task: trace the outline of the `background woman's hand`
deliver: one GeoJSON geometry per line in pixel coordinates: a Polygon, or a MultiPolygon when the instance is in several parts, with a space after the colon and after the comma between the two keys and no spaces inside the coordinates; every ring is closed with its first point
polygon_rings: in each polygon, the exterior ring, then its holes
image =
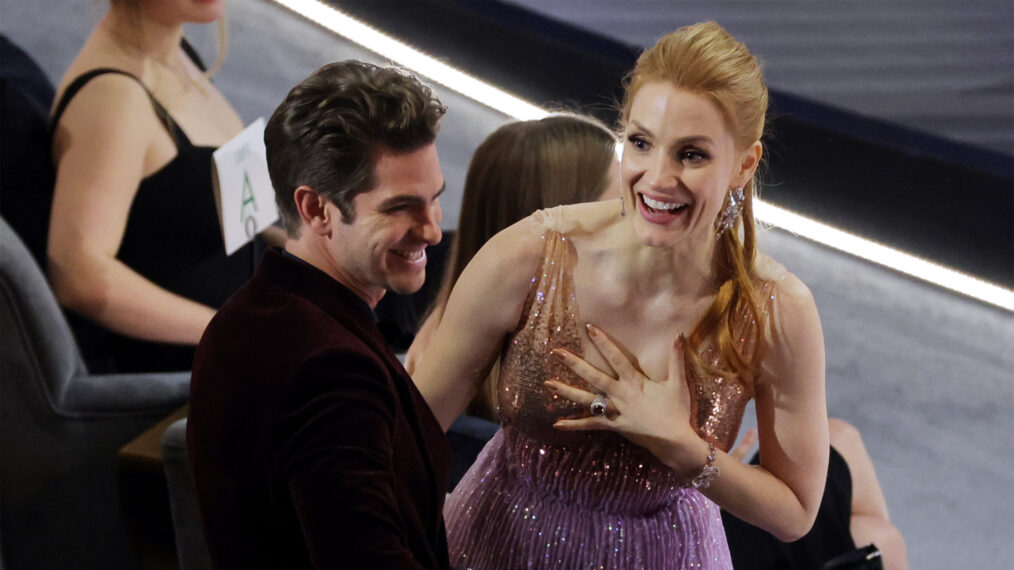
{"type": "Polygon", "coordinates": [[[728,455],[740,461],[746,462],[749,454],[753,449],[758,440],[758,433],[757,428],[751,428],[745,432],[741,441],[735,448],[729,451],[728,455]]]}
{"type": "MultiPolygon", "coordinates": [[[[559,347],[552,352],[599,393],[606,396],[607,407],[605,415],[557,421],[554,427],[563,430],[604,430],[615,431],[658,457],[678,474],[689,477],[697,474],[707,455],[707,446],[694,431],[690,421],[690,395],[687,382],[685,350],[682,335],[676,342],[669,356],[667,377],[658,381],[648,378],[620,349],[610,338],[594,325],[588,325],[588,333],[593,344],[616,374],[615,378],[572,353],[559,347]]],[[[544,384],[556,394],[582,405],[590,406],[596,394],[551,379],[544,384]]]]}

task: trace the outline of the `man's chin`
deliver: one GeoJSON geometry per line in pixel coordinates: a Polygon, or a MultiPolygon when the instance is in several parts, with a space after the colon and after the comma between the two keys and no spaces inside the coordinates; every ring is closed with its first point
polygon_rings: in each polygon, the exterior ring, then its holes
{"type": "Polygon", "coordinates": [[[422,274],[419,278],[401,279],[393,280],[389,285],[388,290],[392,293],[404,295],[410,295],[419,291],[423,286],[425,282],[425,272],[422,272],[422,274]]]}

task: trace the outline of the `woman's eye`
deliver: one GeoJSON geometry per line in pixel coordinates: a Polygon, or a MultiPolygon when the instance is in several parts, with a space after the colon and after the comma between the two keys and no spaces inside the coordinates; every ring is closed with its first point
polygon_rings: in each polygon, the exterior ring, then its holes
{"type": "Polygon", "coordinates": [[[637,135],[633,135],[628,139],[634,148],[639,151],[644,151],[648,149],[649,145],[647,141],[642,137],[637,135]]]}
{"type": "Polygon", "coordinates": [[[694,164],[703,162],[709,159],[710,157],[707,153],[694,149],[686,150],[680,153],[681,160],[694,164]]]}

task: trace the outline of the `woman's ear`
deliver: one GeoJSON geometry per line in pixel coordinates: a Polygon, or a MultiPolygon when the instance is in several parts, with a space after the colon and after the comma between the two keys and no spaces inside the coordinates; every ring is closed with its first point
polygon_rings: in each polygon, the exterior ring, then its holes
{"type": "Polygon", "coordinates": [[[331,210],[327,207],[328,201],[316,191],[309,186],[303,185],[294,190],[293,198],[300,216],[302,224],[318,235],[329,236],[331,232],[330,224],[332,215],[331,210]]]}
{"type": "Polygon", "coordinates": [[[734,182],[733,186],[742,187],[752,178],[760,163],[763,153],[763,147],[760,141],[756,141],[742,153],[739,163],[734,174],[734,182]]]}

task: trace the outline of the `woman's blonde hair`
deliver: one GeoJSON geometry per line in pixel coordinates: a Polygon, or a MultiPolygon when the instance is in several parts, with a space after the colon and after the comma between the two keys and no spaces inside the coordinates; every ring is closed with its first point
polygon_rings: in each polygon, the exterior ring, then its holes
{"type": "MultiPolygon", "coordinates": [[[[623,124],[628,120],[633,99],[643,86],[653,83],[666,83],[706,97],[715,103],[735,138],[737,149],[743,150],[760,140],[764,132],[768,100],[768,93],[759,60],[717,23],[705,22],[680,28],[662,38],[652,47],[641,54],[634,69],[627,77],[622,112],[623,124]]],[[[735,226],[720,234],[716,254],[716,280],[720,287],[715,299],[688,337],[684,347],[686,354],[698,368],[721,374],[732,374],[750,385],[758,373],[761,354],[758,334],[763,328],[752,274],[756,250],[756,230],[752,207],[758,184],[756,175],[744,187],[745,201],[735,226]],[[700,346],[709,338],[714,338],[724,370],[714,370],[698,356],[700,346]],[[742,320],[744,316],[756,324],[749,333],[754,341],[743,343],[742,320]],[[744,345],[754,347],[749,354],[745,353],[744,345]]]]}

